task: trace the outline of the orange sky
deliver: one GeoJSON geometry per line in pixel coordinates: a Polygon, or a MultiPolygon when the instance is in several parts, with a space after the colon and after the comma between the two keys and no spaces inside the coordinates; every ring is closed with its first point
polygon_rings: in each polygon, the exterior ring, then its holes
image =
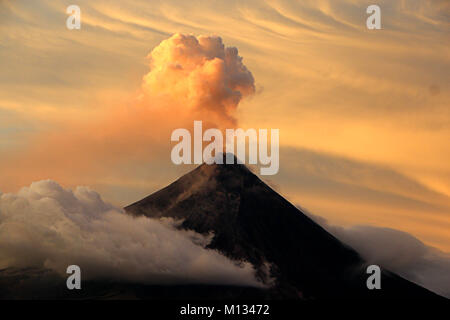
{"type": "Polygon", "coordinates": [[[141,100],[143,77],[150,72],[148,54],[163,41],[175,33],[220,36],[226,46],[235,46],[255,81],[255,93],[241,100],[234,117],[243,128],[279,128],[281,148],[280,173],[267,180],[289,199],[338,224],[371,224],[392,227],[412,233],[423,241],[445,250],[450,251],[450,91],[450,43],[449,6],[447,1],[378,1],[382,11],[382,30],[369,31],[365,27],[365,2],[352,0],[288,1],[198,1],[193,4],[185,1],[77,1],[82,11],[82,26],[80,31],[68,31],[65,26],[65,9],[71,1],[6,1],[0,2],[0,144],[1,162],[0,189],[4,192],[14,191],[36,180],[51,178],[67,186],[89,185],[114,203],[125,205],[165,185],[190,168],[173,166],[170,161],[170,130],[178,126],[190,126],[195,115],[181,101],[141,100]]]}

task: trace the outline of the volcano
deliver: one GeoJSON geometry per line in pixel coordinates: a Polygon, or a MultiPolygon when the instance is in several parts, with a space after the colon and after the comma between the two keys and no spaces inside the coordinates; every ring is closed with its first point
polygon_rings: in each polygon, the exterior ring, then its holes
{"type": "Polygon", "coordinates": [[[182,221],[178,228],[193,230],[202,234],[214,233],[213,239],[207,247],[218,251],[236,262],[247,261],[255,265],[257,279],[270,285],[268,297],[278,299],[377,298],[437,298],[437,295],[382,268],[380,290],[369,290],[365,284],[369,276],[366,272],[367,264],[357,252],[334,237],[266,184],[242,164],[225,165],[211,164],[203,164],[166,187],[141,200],[126,207],[124,211],[135,216],[145,216],[156,219],[167,217],[182,221]]]}

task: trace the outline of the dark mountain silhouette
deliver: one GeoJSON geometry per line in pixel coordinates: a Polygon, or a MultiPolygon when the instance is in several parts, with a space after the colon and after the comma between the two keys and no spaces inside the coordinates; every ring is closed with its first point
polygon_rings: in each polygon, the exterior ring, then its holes
{"type": "Polygon", "coordinates": [[[217,250],[233,260],[251,262],[257,270],[257,277],[268,284],[268,289],[239,286],[198,284],[172,285],[158,285],[107,279],[83,280],[81,290],[67,291],[65,276],[44,268],[14,268],[0,269],[0,299],[142,299],[165,300],[241,300],[351,298],[399,298],[444,299],[386,270],[382,272],[381,290],[368,290],[366,286],[366,263],[354,250],[340,242],[263,182],[243,165],[202,165],[165,188],[125,208],[128,213],[137,216],[144,215],[150,218],[170,217],[182,220],[179,228],[191,229],[204,234],[215,233],[208,248],[217,250]]]}
{"type": "Polygon", "coordinates": [[[135,216],[143,215],[152,218],[170,217],[184,220],[179,228],[190,229],[203,234],[213,232],[214,236],[208,248],[218,250],[231,259],[238,261],[243,260],[251,262],[257,270],[257,275],[261,281],[269,281],[275,279],[271,289],[267,291],[266,297],[273,298],[317,299],[326,298],[438,298],[439,296],[386,270],[382,271],[381,290],[368,290],[366,284],[367,277],[366,270],[367,264],[358,253],[335,238],[267,185],[243,165],[209,165],[203,164],[163,189],[125,208],[126,212],[135,216]]]}

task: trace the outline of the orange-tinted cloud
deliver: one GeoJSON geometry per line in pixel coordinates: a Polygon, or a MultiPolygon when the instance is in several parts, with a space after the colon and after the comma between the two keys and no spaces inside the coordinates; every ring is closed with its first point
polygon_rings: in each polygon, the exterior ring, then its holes
{"type": "Polygon", "coordinates": [[[153,96],[168,96],[179,103],[184,104],[194,112],[211,114],[218,120],[234,123],[236,121],[234,113],[239,103],[243,97],[254,93],[255,89],[253,76],[243,63],[236,47],[225,47],[220,37],[213,37],[176,34],[164,41],[149,54],[151,71],[145,76],[143,86],[144,92],[153,96]]]}
{"type": "Polygon", "coordinates": [[[254,92],[254,80],[252,75],[242,62],[236,48],[225,47],[220,37],[212,37],[175,34],[155,48],[150,54],[150,70],[144,77],[142,86],[135,98],[124,105],[110,106],[97,113],[95,119],[86,119],[86,114],[80,114],[79,120],[65,121],[59,124],[57,129],[34,136],[29,142],[25,150],[15,152],[2,159],[2,167],[7,169],[0,179],[1,186],[6,186],[6,191],[14,190],[33,181],[50,178],[72,185],[79,183],[88,184],[94,183],[93,176],[110,176],[117,166],[123,164],[131,167],[137,164],[147,163],[149,167],[152,160],[164,158],[170,164],[171,133],[176,127],[191,128],[194,120],[205,120],[205,127],[213,126],[223,127],[236,122],[235,111],[242,98],[254,92]]]}

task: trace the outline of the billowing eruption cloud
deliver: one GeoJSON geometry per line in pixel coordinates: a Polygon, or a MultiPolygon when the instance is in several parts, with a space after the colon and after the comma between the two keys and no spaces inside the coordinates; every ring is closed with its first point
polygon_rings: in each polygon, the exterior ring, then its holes
{"type": "Polygon", "coordinates": [[[254,93],[255,89],[253,76],[243,63],[236,47],[225,47],[220,37],[208,36],[202,36],[196,37],[192,35],[175,34],[168,39],[163,41],[149,54],[151,71],[144,78],[143,90],[152,96],[157,95],[168,96],[175,99],[180,103],[184,103],[196,113],[216,116],[220,119],[225,120],[235,121],[234,112],[243,97],[254,93]]]}
{"type": "Polygon", "coordinates": [[[236,285],[261,286],[255,279],[253,266],[243,262],[239,266],[216,251],[204,249],[211,239],[191,231],[176,230],[170,220],[160,221],[143,217],[134,218],[126,214],[120,209],[103,201],[99,194],[85,187],[78,187],[73,191],[65,189],[55,182],[48,180],[33,183],[14,194],[0,194],[0,269],[10,267],[24,268],[31,267],[51,269],[65,276],[66,267],[73,264],[80,265],[84,278],[104,278],[135,281],[152,284],[171,283],[206,283],[236,285]]]}
{"type": "Polygon", "coordinates": [[[127,102],[119,105],[96,108],[95,116],[83,114],[57,124],[57,129],[49,130],[41,134],[34,134],[24,148],[3,156],[0,162],[4,174],[0,175],[0,185],[3,190],[13,191],[34,181],[50,178],[67,185],[91,185],[115,171],[115,180],[132,179],[137,177],[118,177],[117,168],[143,167],[142,163],[150,165],[151,161],[170,161],[170,133],[177,128],[192,128],[193,120],[204,120],[204,127],[229,128],[236,123],[235,112],[240,100],[254,92],[254,80],[251,73],[242,62],[237,49],[233,47],[225,47],[220,37],[199,36],[176,34],[155,47],[149,55],[150,70],[144,77],[143,82],[136,95],[127,102]]]}

